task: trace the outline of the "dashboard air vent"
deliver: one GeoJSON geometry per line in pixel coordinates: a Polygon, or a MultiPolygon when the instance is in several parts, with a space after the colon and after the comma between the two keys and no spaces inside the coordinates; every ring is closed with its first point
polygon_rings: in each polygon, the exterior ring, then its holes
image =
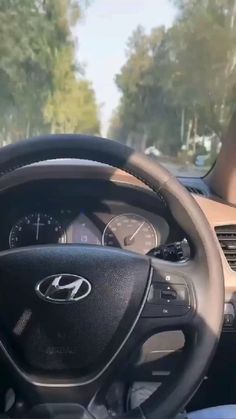
{"type": "Polygon", "coordinates": [[[221,226],[215,227],[215,229],[219,242],[227,260],[232,270],[236,271],[236,225],[227,225],[225,226],[221,226]]]}
{"type": "Polygon", "coordinates": [[[186,189],[191,193],[204,196],[205,195],[204,191],[196,187],[190,186],[186,186],[186,189]]]}

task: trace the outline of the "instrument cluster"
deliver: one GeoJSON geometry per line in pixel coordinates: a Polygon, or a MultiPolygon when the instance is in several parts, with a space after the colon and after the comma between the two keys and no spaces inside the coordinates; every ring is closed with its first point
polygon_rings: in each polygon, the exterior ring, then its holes
{"type": "Polygon", "coordinates": [[[164,218],[156,215],[155,216],[147,211],[141,210],[138,213],[128,208],[127,213],[115,207],[113,212],[111,208],[108,212],[100,211],[93,211],[81,209],[61,209],[57,211],[33,211],[23,215],[15,220],[9,230],[9,248],[15,248],[27,246],[53,244],[85,244],[109,246],[121,248],[143,254],[147,253],[152,249],[158,246],[166,241],[169,231],[168,225],[164,218]]]}

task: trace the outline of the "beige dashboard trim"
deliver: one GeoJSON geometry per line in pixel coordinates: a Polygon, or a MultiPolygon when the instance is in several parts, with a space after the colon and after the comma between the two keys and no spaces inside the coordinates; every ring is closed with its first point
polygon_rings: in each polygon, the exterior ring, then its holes
{"type": "MultiPolygon", "coordinates": [[[[236,208],[217,201],[194,195],[193,195],[206,217],[213,230],[216,226],[227,225],[233,224],[236,225],[236,208]]],[[[222,250],[216,237],[216,241],[221,253],[223,267],[224,273],[225,284],[226,294],[231,294],[236,291],[236,273],[230,268],[222,250]]]]}

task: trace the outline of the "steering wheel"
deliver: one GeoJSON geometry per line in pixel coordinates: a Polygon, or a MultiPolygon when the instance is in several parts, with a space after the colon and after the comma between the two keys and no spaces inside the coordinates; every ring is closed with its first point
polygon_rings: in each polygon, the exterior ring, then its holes
{"type": "Polygon", "coordinates": [[[128,172],[140,180],[156,193],[161,193],[176,221],[186,232],[192,248],[192,259],[181,263],[168,262],[118,249],[99,246],[75,245],[65,245],[35,246],[0,252],[0,348],[3,355],[14,373],[22,393],[34,403],[47,402],[79,403],[88,412],[97,417],[106,418],[106,413],[101,408],[107,387],[117,374],[124,370],[130,355],[151,335],[166,330],[182,329],[186,335],[187,353],[171,384],[164,384],[160,395],[154,394],[138,408],[126,414],[125,418],[145,419],[172,418],[184,407],[200,384],[214,353],[221,333],[224,301],[224,287],[222,267],[216,239],[204,215],[196,202],[175,177],[154,161],[124,145],[114,141],[82,135],[56,135],[40,137],[24,141],[0,149],[0,176],[4,175],[22,166],[49,159],[68,158],[86,159],[104,163],[128,172]],[[168,299],[168,291],[172,291],[173,299],[168,299]]]}

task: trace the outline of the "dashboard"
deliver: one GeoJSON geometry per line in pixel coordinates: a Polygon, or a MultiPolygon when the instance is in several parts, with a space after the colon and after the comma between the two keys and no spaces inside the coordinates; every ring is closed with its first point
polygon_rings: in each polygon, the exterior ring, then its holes
{"type": "Polygon", "coordinates": [[[5,221],[1,224],[0,250],[36,245],[53,244],[77,244],[96,245],[117,247],[142,254],[146,254],[154,248],[164,244],[183,239],[185,235],[174,222],[162,200],[157,197],[150,191],[142,190],[138,187],[122,184],[117,184],[102,180],[60,180],[41,180],[30,182],[4,192],[0,213],[0,219],[5,221]]]}
{"type": "MultiPolygon", "coordinates": [[[[49,244],[57,242],[72,245],[78,243],[105,245],[122,247],[128,250],[146,253],[154,245],[166,245],[184,240],[187,236],[176,223],[161,196],[154,193],[145,185],[131,175],[108,166],[81,160],[66,159],[58,161],[43,162],[21,168],[7,175],[0,179],[0,250],[35,244],[49,244]]],[[[180,178],[183,185],[192,192],[213,230],[218,226],[235,225],[236,215],[236,208],[221,201],[213,195],[208,185],[201,178],[180,178]]],[[[224,273],[225,283],[226,301],[230,301],[232,296],[236,294],[236,271],[232,270],[222,250],[219,245],[224,273]]]]}

